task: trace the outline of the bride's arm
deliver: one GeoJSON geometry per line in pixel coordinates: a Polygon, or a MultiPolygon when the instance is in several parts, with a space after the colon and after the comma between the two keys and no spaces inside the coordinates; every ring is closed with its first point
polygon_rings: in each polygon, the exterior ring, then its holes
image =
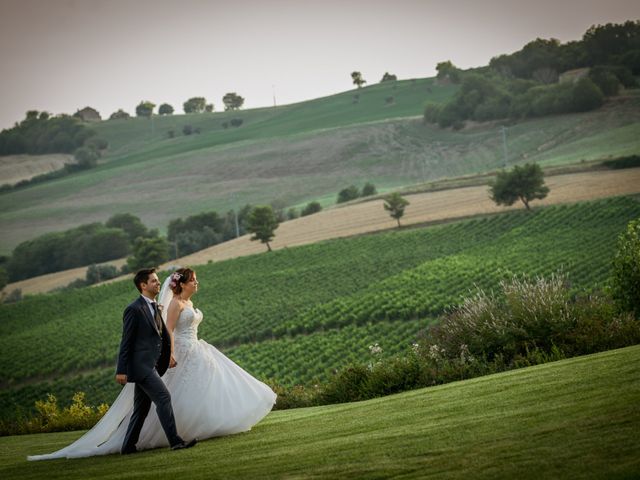
{"type": "Polygon", "coordinates": [[[167,319],[166,323],[167,329],[169,333],[171,345],[170,368],[174,368],[177,364],[174,357],[174,335],[173,335],[177,322],[179,315],[183,308],[180,302],[174,299],[170,303],[167,314],[167,319]]]}

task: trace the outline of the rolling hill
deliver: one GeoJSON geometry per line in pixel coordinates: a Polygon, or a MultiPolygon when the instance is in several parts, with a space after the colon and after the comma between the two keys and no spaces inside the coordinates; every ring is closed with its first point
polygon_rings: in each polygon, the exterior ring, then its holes
{"type": "MultiPolygon", "coordinates": [[[[444,178],[495,170],[504,164],[501,125],[493,123],[471,125],[460,131],[443,130],[422,124],[421,116],[425,101],[442,102],[451,96],[457,87],[435,85],[432,78],[380,84],[320,99],[281,107],[232,112],[104,121],[94,127],[111,146],[101,165],[94,169],[0,195],[0,253],[9,253],[18,243],[38,235],[96,221],[104,221],[116,212],[128,212],[140,216],[147,225],[164,231],[170,219],[207,210],[225,211],[248,203],[257,204],[278,200],[289,206],[300,206],[314,199],[325,205],[333,204],[338,190],[351,183],[361,185],[371,180],[382,192],[399,187],[444,178]],[[181,135],[185,124],[201,130],[199,134],[181,135]],[[235,118],[243,119],[241,127],[222,126],[235,118]],[[176,138],[167,138],[171,129],[176,138]]],[[[534,119],[507,125],[508,164],[536,161],[544,165],[566,164],[640,152],[640,93],[631,90],[596,111],[534,119]]]]}

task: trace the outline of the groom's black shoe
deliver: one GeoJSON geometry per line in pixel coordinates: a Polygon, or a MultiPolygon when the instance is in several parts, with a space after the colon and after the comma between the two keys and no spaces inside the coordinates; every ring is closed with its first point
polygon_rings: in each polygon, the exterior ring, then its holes
{"type": "Polygon", "coordinates": [[[125,449],[122,449],[121,452],[122,455],[134,454],[138,452],[138,451],[135,446],[134,447],[125,449]]]}
{"type": "Polygon", "coordinates": [[[197,439],[195,438],[188,442],[181,442],[175,445],[171,446],[171,450],[177,450],[190,448],[196,445],[197,443],[197,439]]]}

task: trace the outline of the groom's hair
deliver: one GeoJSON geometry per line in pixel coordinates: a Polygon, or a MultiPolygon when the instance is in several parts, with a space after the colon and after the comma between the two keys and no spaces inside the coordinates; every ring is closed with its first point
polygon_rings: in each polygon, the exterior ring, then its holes
{"type": "Polygon", "coordinates": [[[150,275],[156,272],[156,268],[152,268],[148,269],[142,269],[138,271],[135,275],[134,279],[134,283],[139,292],[142,292],[141,285],[143,283],[147,283],[150,275]]]}

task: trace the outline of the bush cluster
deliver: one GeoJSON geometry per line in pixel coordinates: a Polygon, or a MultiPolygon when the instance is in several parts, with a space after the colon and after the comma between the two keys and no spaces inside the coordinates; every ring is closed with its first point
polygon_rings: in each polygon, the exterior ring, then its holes
{"type": "Polygon", "coordinates": [[[374,195],[377,193],[376,187],[371,182],[366,182],[361,191],[356,185],[351,185],[341,190],[338,194],[337,203],[342,203],[362,197],[374,195]]]}
{"type": "Polygon", "coordinates": [[[406,354],[382,361],[376,359],[367,365],[355,364],[342,369],[323,385],[306,388],[299,386],[287,390],[277,386],[283,398],[282,404],[278,399],[277,409],[357,401],[417,388],[425,387],[538,364],[574,356],[593,353],[640,343],[640,323],[630,312],[618,309],[612,298],[603,293],[574,295],[564,275],[556,274],[548,278],[539,277],[533,278],[517,277],[501,282],[499,294],[479,289],[438,322],[428,328],[406,354]]]}
{"type": "Polygon", "coordinates": [[[72,402],[69,406],[62,408],[58,405],[56,397],[48,394],[47,400],[35,402],[36,414],[31,416],[25,416],[12,420],[0,419],[0,435],[4,436],[9,435],[41,433],[89,429],[108,411],[108,405],[104,404],[94,407],[85,404],[85,393],[77,392],[73,397],[72,402]]]}

